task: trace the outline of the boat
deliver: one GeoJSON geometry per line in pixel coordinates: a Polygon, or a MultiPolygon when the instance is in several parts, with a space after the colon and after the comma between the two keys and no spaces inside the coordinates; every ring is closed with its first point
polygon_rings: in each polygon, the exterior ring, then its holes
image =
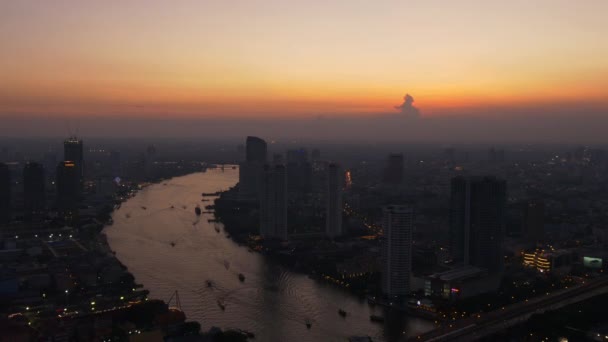
{"type": "Polygon", "coordinates": [[[130,218],[131,216],[128,212],[125,216],[126,218],[130,218]]]}
{"type": "Polygon", "coordinates": [[[201,211],[202,212],[200,207],[198,205],[197,207],[196,205],[195,210],[196,215],[201,215],[201,211]]]}
{"type": "Polygon", "coordinates": [[[206,280],[206,283],[207,287],[212,287],[213,285],[212,281],[210,280],[206,280]]]}
{"type": "Polygon", "coordinates": [[[171,204],[170,209],[174,209],[174,206],[172,205],[171,204]]]}
{"type": "Polygon", "coordinates": [[[170,243],[172,247],[175,247],[176,243],[175,245],[175,242],[172,242],[170,243]]]}
{"type": "Polygon", "coordinates": [[[384,322],[384,317],[376,315],[371,315],[370,318],[371,321],[374,322],[384,322]]]}
{"type": "Polygon", "coordinates": [[[342,309],[339,309],[338,312],[340,316],[345,317],[347,316],[347,312],[342,309]]]}
{"type": "Polygon", "coordinates": [[[225,305],[222,301],[218,300],[217,303],[219,307],[223,310],[225,310],[225,305]]]}
{"type": "Polygon", "coordinates": [[[140,207],[142,208],[140,209],[147,210],[147,207],[143,206],[140,207]]]}
{"type": "Polygon", "coordinates": [[[312,322],[308,320],[305,322],[307,329],[310,329],[312,325],[311,323],[312,322]]]}
{"type": "Polygon", "coordinates": [[[241,273],[239,273],[238,277],[241,282],[244,282],[245,280],[245,276],[241,273]]]}
{"type": "Polygon", "coordinates": [[[220,228],[217,226],[215,226],[215,230],[218,234],[220,232],[220,228]]]}

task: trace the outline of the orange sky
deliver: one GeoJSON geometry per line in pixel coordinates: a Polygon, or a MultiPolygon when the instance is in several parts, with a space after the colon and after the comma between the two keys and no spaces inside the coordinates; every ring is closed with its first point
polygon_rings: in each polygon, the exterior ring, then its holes
{"type": "Polygon", "coordinates": [[[491,108],[587,103],[608,109],[608,20],[608,1],[590,0],[580,3],[562,0],[516,1],[465,1],[457,3],[441,1],[312,1],[297,3],[281,1],[109,1],[101,2],[61,1],[45,2],[25,0],[3,2],[0,6],[0,115],[110,115],[212,117],[293,117],[325,115],[368,115],[392,112],[406,92],[412,94],[423,115],[449,115],[455,107],[491,114],[491,108]]]}

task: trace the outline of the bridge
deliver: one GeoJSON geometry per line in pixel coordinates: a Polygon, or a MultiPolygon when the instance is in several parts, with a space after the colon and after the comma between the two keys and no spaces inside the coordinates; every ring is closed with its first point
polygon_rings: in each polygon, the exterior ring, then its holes
{"type": "Polygon", "coordinates": [[[521,302],[490,312],[459,320],[453,323],[409,339],[408,341],[426,341],[430,342],[453,341],[473,341],[496,333],[526,321],[533,315],[555,310],[596,296],[608,292],[608,276],[587,281],[581,285],[560,290],[533,298],[525,302],[521,302]]]}

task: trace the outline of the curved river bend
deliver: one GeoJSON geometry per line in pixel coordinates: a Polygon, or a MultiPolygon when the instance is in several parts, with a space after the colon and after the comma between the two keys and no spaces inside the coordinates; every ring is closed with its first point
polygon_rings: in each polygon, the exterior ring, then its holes
{"type": "Polygon", "coordinates": [[[392,341],[404,336],[411,336],[432,329],[432,323],[422,319],[402,316],[392,317],[384,324],[369,322],[370,314],[384,315],[382,307],[370,308],[365,301],[334,287],[310,279],[305,275],[291,272],[264,256],[250,252],[226,237],[220,224],[208,223],[213,214],[202,213],[199,220],[193,210],[197,204],[203,207],[211,202],[201,202],[201,193],[224,190],[235,185],[238,180],[238,169],[211,169],[206,172],[179,177],[146,188],[123,204],[113,215],[114,224],[105,228],[109,244],[136,279],[150,291],[150,297],[168,300],[176,289],[179,293],[182,307],[189,320],[199,321],[204,331],[215,325],[222,328],[238,328],[254,332],[258,341],[345,341],[347,337],[355,335],[369,335],[376,341],[392,341]],[[337,312],[341,308],[349,312],[346,318],[340,317],[337,312]],[[243,273],[246,278],[244,282],[239,282],[238,273],[243,273]],[[218,306],[218,300],[225,304],[225,311],[218,306]],[[306,328],[305,321],[313,323],[311,329],[306,328]],[[213,286],[207,287],[206,280],[212,280],[213,286]]]}

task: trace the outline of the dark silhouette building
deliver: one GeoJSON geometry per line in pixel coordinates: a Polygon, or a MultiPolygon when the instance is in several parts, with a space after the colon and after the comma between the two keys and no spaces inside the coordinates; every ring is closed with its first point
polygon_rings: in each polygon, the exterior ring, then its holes
{"type": "Polygon", "coordinates": [[[7,164],[0,163],[0,224],[9,222],[11,215],[11,188],[10,171],[7,164]]]}
{"type": "Polygon", "coordinates": [[[412,206],[408,205],[390,205],[383,208],[383,229],[384,233],[382,247],[382,291],[390,299],[403,299],[410,291],[410,281],[412,266],[412,243],[414,216],[414,211],[412,206]]]}
{"type": "Polygon", "coordinates": [[[23,171],[24,206],[24,212],[25,218],[30,219],[44,214],[46,203],[46,199],[45,184],[46,184],[44,167],[40,164],[31,162],[25,165],[23,171]]]}
{"type": "Polygon", "coordinates": [[[506,181],[492,177],[454,177],[451,182],[450,227],[450,237],[452,257],[455,261],[474,266],[485,268],[490,272],[496,272],[502,270],[503,260],[503,245],[505,225],[506,181]]]}
{"type": "Polygon", "coordinates": [[[261,190],[263,174],[267,156],[267,145],[264,140],[256,137],[249,136],[246,140],[246,161],[240,164],[239,173],[239,198],[246,200],[253,200],[258,199],[258,196],[261,190]]]}
{"type": "Polygon", "coordinates": [[[258,162],[265,163],[267,158],[267,143],[263,139],[256,137],[248,136],[246,140],[246,162],[258,162]]]}
{"type": "Polygon", "coordinates": [[[260,203],[260,235],[266,238],[275,238],[284,240],[287,239],[287,179],[286,170],[283,165],[265,165],[263,173],[261,192],[259,197],[260,203]]]}
{"type": "Polygon", "coordinates": [[[60,211],[68,221],[74,218],[76,214],[81,194],[80,171],[75,162],[71,161],[64,161],[59,163],[56,174],[57,200],[57,206],[60,211]]]}
{"type": "Polygon", "coordinates": [[[385,183],[390,184],[400,184],[403,182],[404,172],[404,158],[402,154],[391,154],[388,158],[388,162],[384,172],[384,177],[383,179],[385,183]]]}
{"type": "Polygon", "coordinates": [[[327,169],[328,173],[327,180],[326,205],[326,233],[328,237],[333,238],[343,235],[342,222],[343,208],[342,203],[343,175],[338,164],[330,163],[327,169]]]}
{"type": "Polygon", "coordinates": [[[71,161],[75,165],[76,171],[81,188],[82,188],[84,181],[84,164],[83,141],[75,137],[70,137],[64,141],[64,161],[71,161]]]}
{"type": "Polygon", "coordinates": [[[312,165],[308,160],[308,154],[307,149],[301,148],[299,149],[292,149],[287,151],[287,163],[286,167],[288,180],[289,178],[288,191],[291,193],[297,193],[301,194],[310,192],[312,189],[312,165]]]}
{"type": "Polygon", "coordinates": [[[523,226],[523,234],[527,243],[533,246],[540,243],[544,240],[544,203],[540,201],[529,201],[524,205],[523,226]]]}

